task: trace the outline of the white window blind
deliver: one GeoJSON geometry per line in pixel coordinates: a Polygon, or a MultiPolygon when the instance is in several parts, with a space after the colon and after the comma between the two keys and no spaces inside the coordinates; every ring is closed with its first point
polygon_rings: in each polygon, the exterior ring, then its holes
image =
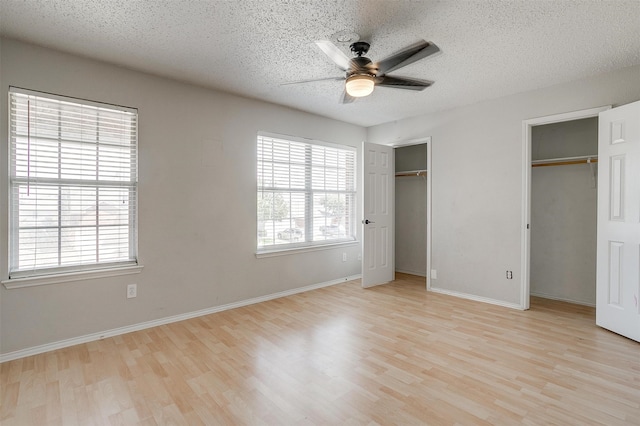
{"type": "Polygon", "coordinates": [[[338,147],[259,134],[257,140],[257,170],[258,190],[257,197],[258,251],[292,247],[302,247],[355,240],[356,230],[355,218],[356,208],[356,150],[349,147],[338,147]]]}
{"type": "Polygon", "coordinates": [[[9,278],[52,274],[78,270],[104,268],[137,264],[137,111],[133,109],[11,88],[9,93],[10,107],[10,191],[9,195],[10,241],[9,278]]]}

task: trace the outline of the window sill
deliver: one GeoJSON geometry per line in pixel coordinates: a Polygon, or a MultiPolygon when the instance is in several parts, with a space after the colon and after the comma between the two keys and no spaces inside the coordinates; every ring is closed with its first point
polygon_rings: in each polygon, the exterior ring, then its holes
{"type": "Polygon", "coordinates": [[[134,266],[129,266],[114,268],[86,271],[71,272],[59,274],[42,276],[24,277],[4,280],[0,282],[5,288],[10,289],[45,285],[70,282],[74,281],[87,280],[109,277],[134,274],[140,273],[143,268],[142,264],[134,266]]]}
{"type": "Polygon", "coordinates": [[[262,258],[278,256],[282,256],[322,250],[334,249],[334,248],[346,246],[357,245],[361,243],[355,239],[350,241],[338,242],[334,243],[318,245],[314,246],[296,247],[282,248],[278,249],[262,250],[255,253],[256,258],[262,258]]]}

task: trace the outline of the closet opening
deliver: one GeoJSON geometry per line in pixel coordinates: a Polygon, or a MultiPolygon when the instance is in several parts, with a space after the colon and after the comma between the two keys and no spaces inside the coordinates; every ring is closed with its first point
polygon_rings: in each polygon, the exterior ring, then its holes
{"type": "Polygon", "coordinates": [[[522,191],[522,232],[520,309],[529,309],[531,296],[563,301],[595,307],[596,281],[597,215],[598,114],[611,109],[611,105],[588,109],[558,114],[523,121],[522,191]]]}
{"type": "Polygon", "coordinates": [[[582,305],[596,306],[596,257],[597,239],[596,226],[597,198],[598,116],[576,120],[533,126],[531,130],[531,203],[530,254],[530,295],[548,299],[559,300],[582,305]]]}
{"type": "Polygon", "coordinates": [[[429,174],[430,152],[430,140],[427,139],[394,147],[395,167],[395,264],[396,280],[405,280],[422,285],[428,290],[427,272],[430,267],[430,238],[429,219],[430,205],[430,178],[429,174]]]}

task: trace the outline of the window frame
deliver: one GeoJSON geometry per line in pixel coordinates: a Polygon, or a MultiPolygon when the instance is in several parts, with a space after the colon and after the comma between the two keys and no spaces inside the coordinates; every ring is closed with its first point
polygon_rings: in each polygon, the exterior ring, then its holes
{"type": "MultiPolygon", "coordinates": [[[[0,282],[7,288],[47,284],[138,273],[143,269],[139,262],[138,239],[138,169],[138,109],[128,107],[10,86],[7,93],[8,105],[8,199],[7,208],[8,228],[7,279],[0,282]],[[98,176],[94,179],[65,178],[60,175],[62,169],[58,166],[58,178],[44,178],[19,176],[16,170],[18,160],[13,151],[18,146],[14,138],[20,137],[11,126],[14,115],[12,100],[15,95],[40,97],[45,101],[69,103],[73,106],[96,108],[132,114],[130,144],[122,146],[128,148],[129,178],[121,181],[112,181],[98,176]],[[18,265],[20,224],[17,203],[19,202],[14,193],[24,183],[37,185],[38,179],[58,187],[58,192],[65,186],[78,188],[83,187],[96,190],[96,201],[99,189],[111,188],[128,191],[126,230],[128,245],[128,259],[109,262],[81,262],[72,265],[40,266],[20,269],[18,265]]],[[[95,142],[72,142],[80,146],[101,146],[98,138],[95,142]]],[[[62,154],[62,142],[66,139],[59,137],[57,156],[62,154]]],[[[58,231],[70,227],[59,222],[64,218],[59,218],[57,227],[58,231]]],[[[105,226],[96,221],[95,228],[97,232],[105,226]]],[[[59,213],[62,205],[60,197],[57,203],[59,213]]],[[[97,119],[96,126],[103,120],[97,119]]],[[[58,120],[59,132],[62,128],[58,120]]],[[[62,249],[59,242],[58,252],[62,249]]],[[[98,153],[96,159],[101,158],[98,153]]]]}
{"type": "MultiPolygon", "coordinates": [[[[313,218],[312,209],[313,201],[309,202],[315,192],[326,193],[345,194],[352,199],[349,219],[351,223],[349,230],[344,237],[312,241],[302,241],[259,246],[260,232],[259,207],[256,205],[256,257],[267,257],[318,250],[330,249],[339,246],[358,244],[356,219],[359,199],[358,186],[358,151],[356,147],[352,146],[293,136],[260,131],[256,135],[256,196],[260,195],[261,191],[259,171],[260,161],[258,148],[261,137],[274,139],[292,143],[305,145],[306,150],[316,146],[339,150],[351,153],[352,157],[352,190],[332,190],[312,189],[309,178],[311,172],[312,164],[307,158],[305,162],[305,188],[294,191],[305,194],[305,214],[304,233],[305,239],[313,229],[313,218]]],[[[287,189],[282,189],[282,192],[291,192],[287,189]]],[[[322,167],[327,167],[325,162],[322,167]]]]}

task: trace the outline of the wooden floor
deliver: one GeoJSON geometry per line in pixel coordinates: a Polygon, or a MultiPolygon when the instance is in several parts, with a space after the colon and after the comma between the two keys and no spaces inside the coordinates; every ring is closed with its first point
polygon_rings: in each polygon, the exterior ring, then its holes
{"type": "Polygon", "coordinates": [[[534,298],[529,311],[523,312],[424,291],[424,279],[400,274],[398,282],[364,290],[357,281],[13,361],[1,364],[1,425],[154,425],[159,424],[204,425],[389,425],[393,424],[466,425],[497,424],[512,425],[621,425],[640,424],[640,344],[594,326],[593,308],[534,298]]]}

